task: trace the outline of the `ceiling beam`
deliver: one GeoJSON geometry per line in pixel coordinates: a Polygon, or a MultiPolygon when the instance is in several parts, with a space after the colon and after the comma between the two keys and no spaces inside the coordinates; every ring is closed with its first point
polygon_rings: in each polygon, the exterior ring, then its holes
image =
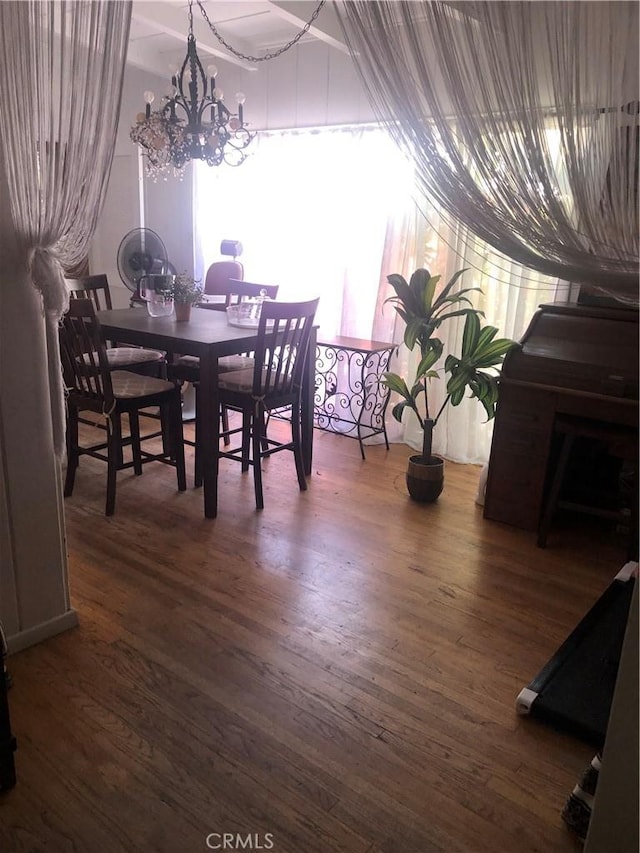
{"type": "MultiPolygon", "coordinates": [[[[332,2],[327,2],[320,12],[318,17],[309,30],[314,37],[326,43],[333,48],[346,54],[350,53],[344,39],[340,25],[332,2]]],[[[316,6],[306,0],[268,0],[270,9],[277,15],[300,29],[304,27],[316,6]]]]}
{"type": "MultiPolygon", "coordinates": [[[[161,32],[172,37],[181,42],[186,54],[186,44],[188,29],[188,20],[184,11],[165,3],[152,3],[144,2],[133,4],[132,18],[139,22],[144,23],[157,32],[161,32]]],[[[220,46],[201,15],[194,14],[193,29],[197,44],[198,51],[203,54],[207,54],[235,65],[243,69],[252,71],[256,70],[256,66],[244,60],[238,58],[220,46]]]]}
{"type": "Polygon", "coordinates": [[[169,70],[168,55],[157,51],[146,45],[144,39],[139,39],[134,41],[129,41],[126,59],[127,63],[141,70],[158,75],[166,81],[169,80],[169,70]]]}

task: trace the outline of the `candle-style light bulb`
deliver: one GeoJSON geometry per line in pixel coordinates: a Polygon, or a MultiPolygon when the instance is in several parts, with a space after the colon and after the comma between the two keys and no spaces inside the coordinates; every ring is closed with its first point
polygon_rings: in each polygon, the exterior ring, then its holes
{"type": "Polygon", "coordinates": [[[211,96],[214,97],[215,85],[215,79],[218,73],[218,69],[216,65],[212,64],[207,66],[207,73],[209,77],[210,83],[210,88],[211,96]]]}
{"type": "Polygon", "coordinates": [[[245,93],[240,91],[236,93],[236,98],[238,105],[238,119],[241,127],[243,124],[243,106],[246,100],[246,96],[245,93]]]}
{"type": "Polygon", "coordinates": [[[153,91],[148,90],[144,92],[144,98],[146,105],[145,114],[147,119],[150,118],[151,110],[151,105],[155,98],[153,91]]]}

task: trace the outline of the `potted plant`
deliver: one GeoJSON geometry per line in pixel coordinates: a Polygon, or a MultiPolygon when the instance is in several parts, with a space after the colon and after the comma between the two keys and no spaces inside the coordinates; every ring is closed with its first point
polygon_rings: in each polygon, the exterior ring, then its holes
{"type": "Polygon", "coordinates": [[[175,276],[172,287],[172,292],[176,317],[177,322],[188,321],[190,318],[191,306],[201,301],[203,292],[203,287],[201,282],[196,280],[185,272],[175,276]]]}
{"type": "Polygon", "coordinates": [[[458,270],[437,296],[436,289],[441,277],[421,268],[415,271],[408,282],[399,274],[389,275],[387,279],[396,293],[384,302],[390,302],[405,323],[404,342],[410,351],[419,346],[420,360],[411,383],[394,372],[385,372],[381,383],[403,398],[392,409],[393,417],[401,423],[405,409],[412,411],[418,419],[423,432],[422,453],[410,457],[407,475],[407,487],[412,498],[421,501],[435,501],[442,491],[444,461],[432,454],[433,431],[447,405],[458,406],[461,402],[467,389],[482,404],[489,420],[494,417],[498,393],[498,368],[505,356],[518,343],[505,338],[495,338],[498,330],[492,326],[482,326],[480,319],[485,313],[473,307],[467,294],[480,288],[466,288],[453,292],[454,285],[466,270],[458,270]],[[444,345],[436,333],[443,323],[465,316],[461,355],[446,354],[443,369],[447,376],[446,397],[438,412],[433,417],[428,392],[428,380],[439,376],[438,364],[444,355],[444,345]]]}

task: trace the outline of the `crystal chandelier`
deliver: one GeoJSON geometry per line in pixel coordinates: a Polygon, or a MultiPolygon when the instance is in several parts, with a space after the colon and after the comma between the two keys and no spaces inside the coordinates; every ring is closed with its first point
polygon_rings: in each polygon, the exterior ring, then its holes
{"type": "Polygon", "coordinates": [[[170,92],[162,98],[166,103],[154,112],[151,107],[155,99],[154,92],[144,92],[146,111],[138,114],[136,124],[131,128],[130,139],[141,147],[146,160],[147,173],[155,177],[160,173],[172,169],[180,175],[188,161],[199,159],[214,167],[224,162],[234,166],[240,165],[247,157],[245,152],[255,135],[249,132],[244,122],[243,109],[245,97],[240,91],[236,95],[238,113],[232,114],[224,103],[224,94],[216,85],[217,67],[209,65],[206,73],[197,54],[193,26],[192,0],[188,1],[189,26],[186,56],[179,71],[172,76],[170,92]]]}

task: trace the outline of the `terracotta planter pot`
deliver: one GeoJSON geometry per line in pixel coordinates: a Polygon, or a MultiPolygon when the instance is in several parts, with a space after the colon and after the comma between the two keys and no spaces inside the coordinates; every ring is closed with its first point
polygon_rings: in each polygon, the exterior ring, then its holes
{"type": "Polygon", "coordinates": [[[406,478],[407,488],[412,499],[419,502],[434,502],[442,492],[444,481],[444,460],[439,457],[431,456],[428,462],[424,462],[421,456],[416,455],[409,457],[406,478]]]}
{"type": "Polygon", "coordinates": [[[190,318],[191,314],[191,303],[177,303],[177,301],[174,305],[175,314],[177,322],[188,322],[190,318]]]}

